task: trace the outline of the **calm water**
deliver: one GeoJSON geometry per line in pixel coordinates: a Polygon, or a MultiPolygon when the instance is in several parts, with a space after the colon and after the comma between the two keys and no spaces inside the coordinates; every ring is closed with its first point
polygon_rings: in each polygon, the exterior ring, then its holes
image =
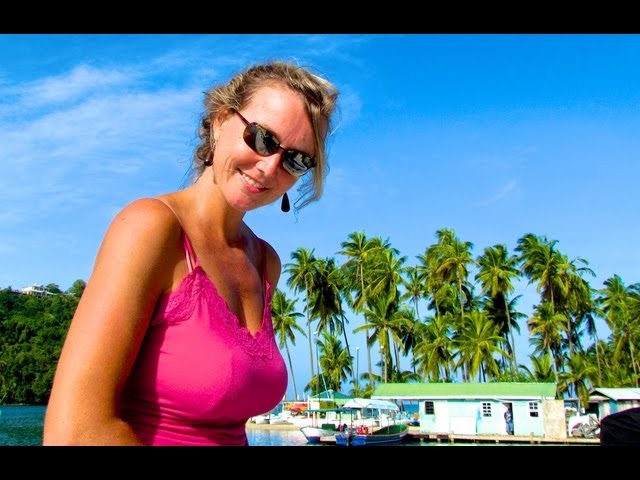
{"type": "MultiPolygon", "coordinates": [[[[0,406],[0,446],[41,446],[44,417],[46,406],[0,406]]],[[[336,448],[329,445],[308,445],[304,436],[299,430],[285,430],[247,429],[248,443],[253,446],[309,446],[319,448],[336,448]]],[[[411,442],[401,446],[448,446],[447,442],[441,443],[411,442]]]]}
{"type": "Polygon", "coordinates": [[[42,442],[42,436],[45,406],[4,406],[0,405],[0,445],[5,446],[29,446],[40,445],[42,442]]]}
{"type": "MultiPolygon", "coordinates": [[[[44,417],[46,406],[0,406],[0,446],[39,446],[42,442],[42,437],[44,417]]],[[[248,429],[247,434],[250,445],[263,446],[307,446],[306,440],[302,433],[298,431],[254,430],[248,429]]]]}

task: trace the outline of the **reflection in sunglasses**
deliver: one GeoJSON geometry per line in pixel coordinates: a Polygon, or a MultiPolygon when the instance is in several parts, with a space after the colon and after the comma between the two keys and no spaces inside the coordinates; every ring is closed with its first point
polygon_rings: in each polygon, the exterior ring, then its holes
{"type": "Polygon", "coordinates": [[[292,175],[298,177],[302,176],[316,165],[316,159],[296,150],[289,150],[282,147],[279,143],[274,134],[255,122],[249,122],[237,109],[232,110],[238,115],[246,127],[243,134],[243,138],[246,144],[255,152],[262,156],[267,156],[275,154],[279,150],[283,150],[282,165],[285,170],[292,175]]]}

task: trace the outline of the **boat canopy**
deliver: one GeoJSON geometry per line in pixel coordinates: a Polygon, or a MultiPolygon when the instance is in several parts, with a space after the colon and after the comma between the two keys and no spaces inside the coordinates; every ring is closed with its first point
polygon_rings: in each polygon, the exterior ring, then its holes
{"type": "Polygon", "coordinates": [[[363,409],[367,408],[372,409],[398,411],[399,409],[398,405],[393,402],[387,400],[371,399],[359,398],[355,398],[350,400],[343,405],[343,408],[358,409],[363,409]]]}
{"type": "Polygon", "coordinates": [[[308,409],[303,412],[307,414],[320,413],[327,413],[331,412],[340,413],[347,413],[351,411],[351,408],[337,407],[336,408],[314,409],[308,409]]]}

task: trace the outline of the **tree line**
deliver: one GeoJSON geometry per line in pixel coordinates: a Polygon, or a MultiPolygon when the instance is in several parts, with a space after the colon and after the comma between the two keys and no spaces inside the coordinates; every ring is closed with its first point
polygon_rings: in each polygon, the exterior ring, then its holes
{"type": "MultiPolygon", "coordinates": [[[[476,382],[507,381],[556,383],[558,399],[566,395],[578,397],[585,406],[591,387],[639,387],[640,378],[640,283],[628,285],[617,274],[605,280],[601,288],[594,288],[589,282],[595,275],[584,258],[570,258],[558,249],[558,241],[528,232],[518,240],[513,253],[503,244],[492,245],[474,258],[472,242],[460,240],[452,229],[436,230],[436,241],[417,256],[413,266],[386,238],[368,238],[364,232],[352,232],[342,244],[335,257],[316,258],[313,249],[300,248],[290,253],[290,262],[284,262],[282,279],[295,297],[289,297],[280,288],[274,291],[271,308],[277,340],[289,367],[294,396],[298,399],[298,389],[289,348],[300,338],[307,338],[311,379],[301,389],[313,395],[328,389],[347,391],[353,396],[369,397],[380,382],[476,382]],[[519,312],[515,285],[522,280],[535,285],[539,300],[529,313],[519,312]],[[531,368],[517,363],[514,334],[524,327],[529,339],[531,368]],[[366,364],[357,372],[347,331],[364,337],[366,364]],[[602,318],[611,331],[607,338],[600,338],[596,326],[596,319],[602,318]],[[381,360],[374,367],[371,352],[376,348],[381,360]],[[402,359],[411,366],[407,371],[401,367],[402,359]]],[[[61,345],[86,283],[78,279],[66,293],[53,284],[46,288],[56,294],[42,297],[23,295],[8,288],[0,291],[0,403],[47,404],[61,345]]]]}
{"type": "Polygon", "coordinates": [[[274,325],[280,348],[286,353],[296,399],[299,395],[288,349],[300,334],[308,340],[311,380],[302,389],[314,395],[326,389],[340,391],[348,387],[352,396],[370,396],[379,382],[473,382],[506,381],[556,383],[558,399],[570,394],[586,406],[591,387],[639,387],[640,360],[637,353],[640,344],[640,283],[628,285],[617,274],[605,280],[602,288],[596,289],[588,281],[595,275],[584,258],[570,258],[558,249],[558,241],[531,233],[523,234],[512,253],[504,243],[487,247],[479,256],[473,257],[473,243],[460,240],[452,229],[436,230],[436,241],[417,256],[415,265],[406,265],[407,259],[386,239],[379,237],[368,238],[364,232],[352,232],[336,254],[345,260],[341,264],[333,257],[317,258],[313,249],[298,248],[284,265],[286,284],[297,298],[289,298],[280,290],[275,291],[272,303],[274,325]],[[354,373],[354,357],[348,343],[347,331],[348,313],[357,318],[351,332],[364,335],[368,363],[361,374],[354,373]],[[515,285],[522,280],[534,285],[539,299],[529,314],[518,311],[515,285]],[[521,332],[521,326],[525,326],[529,339],[531,368],[517,363],[513,330],[521,332]],[[597,318],[603,319],[611,332],[607,338],[600,338],[596,326],[597,318]],[[371,354],[375,347],[381,361],[373,368],[371,354]],[[410,370],[401,369],[401,358],[409,359],[410,370]],[[425,313],[419,310],[420,305],[427,305],[425,313]]]}
{"type": "Polygon", "coordinates": [[[64,292],[55,284],[49,284],[44,289],[51,294],[42,296],[26,295],[14,290],[10,287],[0,290],[0,404],[20,404],[43,405],[48,402],[56,366],[64,339],[80,298],[86,285],[83,280],[76,280],[70,289],[64,292]]]}

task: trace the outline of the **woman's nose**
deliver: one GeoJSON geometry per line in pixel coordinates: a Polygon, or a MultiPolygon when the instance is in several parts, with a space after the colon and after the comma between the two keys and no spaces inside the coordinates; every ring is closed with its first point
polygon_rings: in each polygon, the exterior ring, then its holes
{"type": "Polygon", "coordinates": [[[258,164],[258,168],[266,175],[273,176],[277,175],[281,162],[281,158],[282,152],[279,151],[271,155],[264,157],[262,157],[258,164]]]}

